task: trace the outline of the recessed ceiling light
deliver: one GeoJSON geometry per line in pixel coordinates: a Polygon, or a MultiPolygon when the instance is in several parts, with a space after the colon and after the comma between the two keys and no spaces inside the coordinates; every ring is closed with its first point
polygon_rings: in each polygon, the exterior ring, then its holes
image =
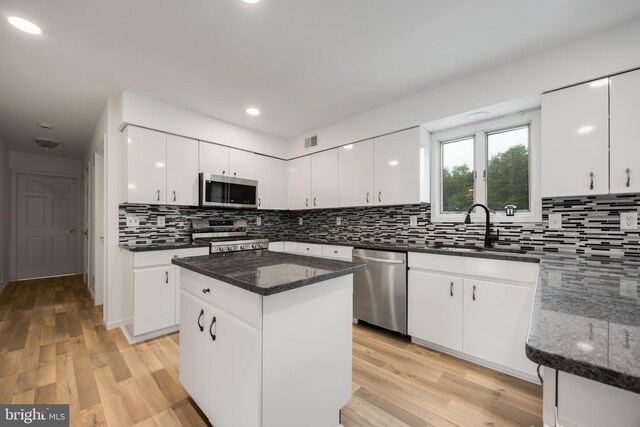
{"type": "Polygon", "coordinates": [[[394,167],[399,165],[399,161],[397,160],[391,160],[390,162],[389,160],[389,165],[394,167]]]}
{"type": "Polygon", "coordinates": [[[42,33],[42,30],[38,26],[31,22],[25,19],[18,17],[12,17],[14,16],[8,18],[8,21],[15,27],[27,33],[37,35],[42,33]]]}
{"type": "Polygon", "coordinates": [[[246,113],[253,116],[256,116],[260,114],[260,110],[254,107],[250,107],[246,109],[246,113]]]}
{"type": "Polygon", "coordinates": [[[591,133],[595,128],[595,127],[591,125],[586,125],[588,126],[585,126],[578,128],[578,133],[582,135],[585,135],[591,133]]]}
{"type": "Polygon", "coordinates": [[[245,3],[254,4],[259,2],[261,0],[243,0],[245,3]]]}
{"type": "Polygon", "coordinates": [[[465,118],[468,120],[477,119],[488,115],[491,113],[488,111],[479,111],[477,112],[471,113],[466,116],[465,118]]]}
{"type": "Polygon", "coordinates": [[[590,84],[591,89],[592,88],[596,88],[608,85],[609,81],[609,79],[608,78],[604,78],[599,80],[593,81],[590,84]]]}
{"type": "Polygon", "coordinates": [[[353,149],[353,144],[347,144],[349,145],[345,145],[343,148],[347,150],[349,150],[353,149]]]}
{"type": "Polygon", "coordinates": [[[54,127],[53,125],[45,122],[38,122],[37,125],[38,127],[49,130],[53,129],[54,127]]]}

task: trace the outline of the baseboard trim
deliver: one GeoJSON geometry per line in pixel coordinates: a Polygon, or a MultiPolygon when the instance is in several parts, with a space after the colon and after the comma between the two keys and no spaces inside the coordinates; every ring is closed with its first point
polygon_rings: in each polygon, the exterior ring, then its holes
{"type": "Polygon", "coordinates": [[[525,373],[500,365],[454,350],[426,341],[411,336],[411,341],[416,344],[439,351],[446,354],[468,361],[517,378],[540,385],[540,382],[538,377],[534,375],[529,375],[525,373]]]}
{"type": "Polygon", "coordinates": [[[175,325],[170,327],[135,336],[129,333],[128,329],[125,325],[121,325],[120,328],[123,334],[129,343],[130,344],[135,344],[151,339],[155,338],[175,332],[179,331],[179,325],[175,325]]]}

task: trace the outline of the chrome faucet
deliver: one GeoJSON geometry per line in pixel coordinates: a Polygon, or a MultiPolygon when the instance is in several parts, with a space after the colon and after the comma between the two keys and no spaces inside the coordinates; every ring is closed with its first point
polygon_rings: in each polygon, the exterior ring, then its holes
{"type": "Polygon", "coordinates": [[[475,203],[469,208],[464,221],[465,224],[471,224],[471,219],[470,214],[475,207],[479,207],[483,208],[486,214],[486,225],[484,243],[484,247],[489,248],[493,246],[493,242],[499,240],[499,229],[494,237],[491,235],[490,224],[490,212],[487,206],[483,204],[479,203],[475,203]]]}

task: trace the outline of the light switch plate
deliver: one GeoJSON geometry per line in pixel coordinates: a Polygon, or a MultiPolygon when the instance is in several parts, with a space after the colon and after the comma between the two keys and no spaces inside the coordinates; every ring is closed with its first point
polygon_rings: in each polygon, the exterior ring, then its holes
{"type": "Polygon", "coordinates": [[[339,226],[341,225],[341,217],[336,217],[336,225],[339,226]]]}
{"type": "Polygon", "coordinates": [[[299,225],[303,225],[303,218],[301,217],[299,217],[299,225]]]}
{"type": "Polygon", "coordinates": [[[412,215],[408,218],[410,218],[410,227],[417,227],[418,219],[417,215],[412,215]]]}
{"type": "Polygon", "coordinates": [[[549,214],[548,227],[550,229],[561,229],[562,227],[562,214],[558,213],[551,213],[553,214],[549,214]]]}
{"type": "Polygon", "coordinates": [[[157,227],[160,228],[164,228],[165,226],[165,217],[163,216],[158,216],[157,219],[157,227]]]}
{"type": "Polygon", "coordinates": [[[256,224],[257,226],[261,226],[262,225],[262,221],[261,217],[258,216],[256,219],[256,224]]]}
{"type": "Polygon", "coordinates": [[[620,230],[638,230],[638,215],[637,211],[631,211],[627,212],[620,212],[620,230]]]}
{"type": "Polygon", "coordinates": [[[126,223],[127,227],[135,227],[140,225],[139,217],[131,215],[126,217],[126,223]]]}

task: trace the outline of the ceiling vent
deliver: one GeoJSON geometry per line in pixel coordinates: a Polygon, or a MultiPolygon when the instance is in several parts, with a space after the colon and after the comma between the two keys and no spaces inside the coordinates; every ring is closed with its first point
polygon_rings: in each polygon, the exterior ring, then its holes
{"type": "Polygon", "coordinates": [[[305,139],[305,143],[304,145],[305,149],[306,149],[318,146],[318,139],[317,135],[313,136],[312,136],[305,139]]]}

